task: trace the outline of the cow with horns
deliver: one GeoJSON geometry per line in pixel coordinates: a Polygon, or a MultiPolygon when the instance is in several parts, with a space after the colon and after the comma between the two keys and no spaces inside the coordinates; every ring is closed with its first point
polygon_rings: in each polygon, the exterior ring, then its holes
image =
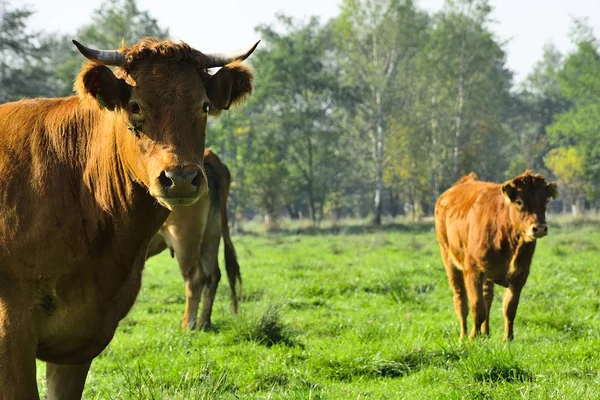
{"type": "Polygon", "coordinates": [[[92,62],[83,67],[75,82],[76,96],[51,99],[27,99],[0,106],[0,277],[0,399],[38,399],[35,358],[46,361],[47,399],[80,399],[91,361],[110,343],[119,322],[130,310],[138,293],[148,244],[175,207],[192,204],[207,191],[207,180],[202,166],[208,114],[217,114],[244,99],[252,90],[252,73],[240,63],[253,52],[256,46],[238,54],[204,54],[184,43],[146,38],[132,46],[111,51],[95,50],[74,42],[81,53],[92,62]],[[223,67],[213,75],[207,71],[211,67],[223,67]],[[117,67],[114,73],[107,66],[117,67]]]}

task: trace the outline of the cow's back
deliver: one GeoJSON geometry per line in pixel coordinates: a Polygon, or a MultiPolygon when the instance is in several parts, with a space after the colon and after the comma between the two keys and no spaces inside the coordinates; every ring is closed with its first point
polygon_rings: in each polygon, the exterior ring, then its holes
{"type": "Polygon", "coordinates": [[[495,220],[498,214],[502,212],[502,195],[500,189],[500,185],[492,183],[479,181],[470,176],[463,178],[440,196],[436,203],[435,210],[435,224],[437,240],[442,247],[448,251],[456,263],[461,264],[471,241],[470,247],[476,246],[480,248],[487,247],[486,241],[493,240],[497,226],[495,220]]]}

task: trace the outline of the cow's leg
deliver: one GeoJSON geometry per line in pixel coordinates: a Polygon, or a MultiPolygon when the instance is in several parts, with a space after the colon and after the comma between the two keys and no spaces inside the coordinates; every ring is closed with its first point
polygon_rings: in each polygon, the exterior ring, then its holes
{"type": "Polygon", "coordinates": [[[486,317],[484,322],[482,326],[482,333],[489,335],[490,333],[489,321],[490,317],[490,312],[494,296],[494,284],[492,280],[486,280],[484,284],[483,289],[484,297],[486,305],[486,317]]]}
{"type": "Polygon", "coordinates": [[[221,235],[220,220],[218,210],[213,210],[204,233],[200,253],[200,261],[205,279],[202,294],[202,308],[200,318],[200,328],[205,329],[210,328],[212,324],[211,317],[213,305],[221,275],[218,260],[218,254],[221,235]]]}
{"type": "Polygon", "coordinates": [[[0,399],[13,400],[33,400],[39,398],[36,380],[36,366],[35,362],[37,347],[37,342],[34,332],[31,312],[34,307],[31,304],[11,299],[30,298],[34,295],[16,283],[10,282],[0,276],[0,399]]]}
{"type": "Polygon", "coordinates": [[[465,283],[469,300],[473,321],[474,325],[469,337],[473,338],[481,333],[481,329],[486,317],[487,309],[485,299],[483,293],[483,286],[485,279],[484,274],[480,272],[474,267],[470,266],[464,273],[465,283]]]}
{"type": "Polygon", "coordinates": [[[46,397],[47,400],[77,400],[81,399],[87,375],[91,362],[81,365],[60,365],[47,362],[46,365],[47,392],[46,397]]]}
{"type": "Polygon", "coordinates": [[[528,273],[523,273],[516,279],[509,283],[509,286],[505,289],[503,303],[503,311],[505,322],[505,328],[503,341],[509,340],[513,340],[514,336],[513,329],[518,305],[522,289],[526,282],[528,273]]]}
{"type": "MultiPolygon", "coordinates": [[[[201,299],[201,295],[204,284],[204,275],[197,256],[191,257],[188,255],[184,255],[176,249],[175,252],[184,281],[186,300],[184,314],[182,320],[182,328],[192,330],[196,328],[197,324],[197,317],[199,305],[201,299]],[[181,257],[177,255],[181,253],[181,257]]],[[[190,252],[198,254],[197,250],[190,252]]]]}
{"type": "Polygon", "coordinates": [[[441,248],[441,254],[448,278],[449,284],[453,292],[453,300],[456,314],[459,320],[460,328],[460,339],[463,339],[466,334],[467,326],[468,302],[463,273],[455,266],[453,264],[447,252],[444,248],[441,248]]]}

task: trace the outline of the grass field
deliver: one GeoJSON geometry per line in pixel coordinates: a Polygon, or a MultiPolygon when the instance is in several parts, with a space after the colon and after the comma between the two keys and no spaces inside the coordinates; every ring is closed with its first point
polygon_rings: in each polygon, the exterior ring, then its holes
{"type": "MultiPolygon", "coordinates": [[[[459,344],[458,324],[446,278],[431,225],[388,225],[376,231],[362,227],[347,227],[300,234],[244,235],[233,237],[241,263],[244,285],[240,316],[230,314],[226,278],[221,281],[213,315],[214,329],[209,332],[185,332],[179,327],[184,303],[183,285],[175,261],[165,252],[147,262],[142,290],[132,311],[120,326],[112,343],[93,363],[84,394],[85,399],[526,399],[600,399],[600,226],[596,223],[557,223],[550,223],[550,236],[539,242],[528,283],[525,287],[517,316],[514,343],[501,343],[503,324],[501,308],[502,288],[497,286],[491,321],[492,337],[459,344]]],[[[44,371],[41,363],[38,369],[39,387],[44,388],[44,371]]]]}

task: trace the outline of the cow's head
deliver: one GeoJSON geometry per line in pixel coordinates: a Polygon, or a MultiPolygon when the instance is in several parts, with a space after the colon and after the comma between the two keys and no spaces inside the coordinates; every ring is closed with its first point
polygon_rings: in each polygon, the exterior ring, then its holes
{"type": "Polygon", "coordinates": [[[539,174],[531,175],[531,171],[527,170],[521,175],[511,180],[504,183],[501,188],[503,194],[509,205],[513,223],[516,225],[518,230],[526,240],[532,241],[547,235],[548,231],[548,227],[546,221],[546,209],[548,202],[556,198],[560,195],[555,183],[547,183],[543,177],[539,174]]]}
{"type": "Polygon", "coordinates": [[[203,156],[205,144],[205,132],[208,114],[215,115],[244,99],[252,90],[252,72],[240,63],[253,52],[258,43],[248,50],[235,54],[204,54],[183,43],[146,38],[129,48],[122,45],[118,51],[93,50],[73,41],[81,53],[92,62],[83,68],[76,81],[75,88],[83,100],[89,100],[114,114],[112,131],[117,135],[116,141],[119,155],[115,155],[134,180],[144,185],[160,204],[169,209],[179,205],[190,205],[208,190],[203,165],[203,156]],[[213,67],[223,67],[212,76],[207,70],[213,67]],[[115,74],[106,66],[116,66],[115,74]]]}

